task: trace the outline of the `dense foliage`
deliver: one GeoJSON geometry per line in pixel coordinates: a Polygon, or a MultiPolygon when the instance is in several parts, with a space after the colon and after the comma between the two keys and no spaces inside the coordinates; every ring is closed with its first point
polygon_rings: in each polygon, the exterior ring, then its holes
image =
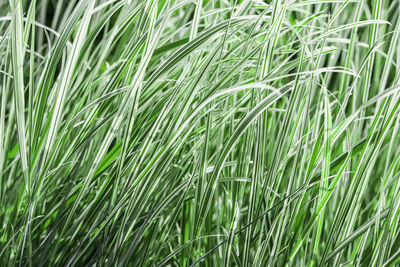
{"type": "Polygon", "coordinates": [[[392,0],[108,0],[0,0],[0,266],[7,266],[307,266],[394,266],[400,259],[399,215],[400,207],[400,37],[400,0],[392,0]]]}

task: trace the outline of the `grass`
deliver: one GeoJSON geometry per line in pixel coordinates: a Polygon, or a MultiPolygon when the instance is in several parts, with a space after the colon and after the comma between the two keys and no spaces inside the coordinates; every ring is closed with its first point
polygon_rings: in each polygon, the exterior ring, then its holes
{"type": "Polygon", "coordinates": [[[279,0],[269,1],[247,0],[99,0],[65,1],[43,0],[8,0],[0,3],[0,266],[370,266],[397,266],[400,261],[400,106],[400,0],[279,0]]]}

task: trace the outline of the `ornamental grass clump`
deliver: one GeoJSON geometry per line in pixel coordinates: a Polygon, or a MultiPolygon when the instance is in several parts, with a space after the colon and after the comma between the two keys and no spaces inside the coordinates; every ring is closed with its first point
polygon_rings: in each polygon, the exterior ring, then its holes
{"type": "Polygon", "coordinates": [[[400,0],[121,0],[3,0],[0,6],[0,266],[374,266],[397,266],[400,261],[400,115],[400,0]]]}

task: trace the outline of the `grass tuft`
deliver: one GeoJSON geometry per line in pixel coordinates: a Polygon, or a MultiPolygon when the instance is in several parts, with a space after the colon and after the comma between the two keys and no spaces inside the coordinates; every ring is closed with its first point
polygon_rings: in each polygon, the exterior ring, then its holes
{"type": "Polygon", "coordinates": [[[393,266],[398,266],[400,258],[400,1],[371,0],[274,0],[270,1],[246,0],[85,0],[79,1],[33,0],[10,0],[0,2],[0,266],[393,266]]]}

